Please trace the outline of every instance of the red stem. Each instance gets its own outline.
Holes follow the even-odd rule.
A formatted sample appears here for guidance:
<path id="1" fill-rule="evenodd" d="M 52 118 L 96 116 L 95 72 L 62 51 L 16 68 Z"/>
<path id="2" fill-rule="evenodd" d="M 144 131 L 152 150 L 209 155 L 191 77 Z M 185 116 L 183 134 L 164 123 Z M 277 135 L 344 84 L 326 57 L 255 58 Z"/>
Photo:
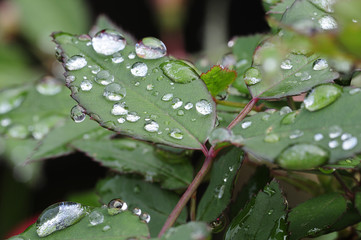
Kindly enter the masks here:
<path id="1" fill-rule="evenodd" d="M 253 108 L 258 101 L 260 99 L 256 98 L 253 98 L 242 110 L 238 116 L 231 122 L 227 128 L 230 129 L 231 129 L 246 117 L 248 114 Z"/>

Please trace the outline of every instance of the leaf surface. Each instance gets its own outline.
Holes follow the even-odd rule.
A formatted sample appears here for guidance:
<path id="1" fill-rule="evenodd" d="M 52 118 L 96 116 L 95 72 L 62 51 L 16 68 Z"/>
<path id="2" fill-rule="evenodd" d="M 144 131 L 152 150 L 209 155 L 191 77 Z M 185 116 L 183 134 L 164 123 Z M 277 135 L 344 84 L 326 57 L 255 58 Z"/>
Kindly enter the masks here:
<path id="1" fill-rule="evenodd" d="M 236 72 L 225 69 L 220 66 L 216 65 L 218 66 L 213 66 L 208 72 L 201 74 L 201 78 L 205 83 L 212 96 L 216 96 L 218 94 L 222 91 L 227 89 L 230 84 L 235 80 L 236 76 Z"/>
<path id="2" fill-rule="evenodd" d="M 189 223 L 180 226 L 169 229 L 161 238 L 156 238 L 159 240 L 177 240 L 196 239 L 208 240 L 211 239 L 211 233 L 206 223 L 200 222 L 187 222 Z"/>

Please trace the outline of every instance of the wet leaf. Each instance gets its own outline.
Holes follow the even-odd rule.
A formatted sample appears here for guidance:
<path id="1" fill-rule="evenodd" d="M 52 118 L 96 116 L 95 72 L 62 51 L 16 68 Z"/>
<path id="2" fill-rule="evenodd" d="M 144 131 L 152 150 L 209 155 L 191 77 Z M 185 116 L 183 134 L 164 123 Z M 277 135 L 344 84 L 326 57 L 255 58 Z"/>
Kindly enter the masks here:
<path id="1" fill-rule="evenodd" d="M 285 200 L 276 181 L 272 181 L 269 185 L 265 186 L 265 188 L 254 197 L 248 203 L 232 221 L 227 231 L 225 239 L 227 240 L 234 239 L 268 239 L 271 237 L 275 237 L 275 232 L 284 236 L 288 235 L 286 231 L 287 227 L 285 227 L 286 223 L 283 219 L 285 219 L 287 205 L 285 204 Z"/>
<path id="2" fill-rule="evenodd" d="M 150 214 L 151 220 L 148 225 L 150 229 L 151 236 L 156 237 L 168 216 L 180 198 L 173 192 L 162 189 L 156 184 L 147 183 L 139 179 L 118 175 L 99 181 L 96 188 L 98 193 L 101 198 L 102 202 L 106 203 L 114 198 L 119 198 L 128 203 L 128 208 L 132 209 L 136 207 L 141 209 L 142 211 Z M 182 224 L 186 222 L 187 216 L 185 209 L 177 220 L 177 223 Z"/>
<path id="3" fill-rule="evenodd" d="M 299 205 L 292 209 L 288 216 L 288 219 L 290 223 L 289 228 L 290 236 L 290 240 L 294 240 L 302 238 L 308 236 L 315 236 L 323 230 L 327 229 L 330 225 L 336 222 L 340 216 L 346 212 L 346 200 L 340 194 L 334 193 L 330 193 L 313 198 Z"/>
<path id="4" fill-rule="evenodd" d="M 159 154 L 159 150 L 153 146 L 142 142 L 128 139 L 99 140 L 79 140 L 72 143 L 71 145 L 91 157 L 102 165 L 116 171 L 124 173 L 137 173 L 143 175 L 146 180 L 150 181 L 161 182 L 162 187 L 169 189 L 185 188 L 189 185 L 193 177 L 193 168 L 188 159 L 182 156 L 177 156 L 177 163 L 171 162 L 173 163 L 168 162 Z"/>
<path id="5" fill-rule="evenodd" d="M 62 50 L 63 60 L 67 63 L 63 64 L 68 70 L 67 75 L 75 77 L 75 81 L 69 83 L 73 98 L 85 109 L 87 114 L 91 116 L 104 127 L 132 137 L 185 148 L 200 149 L 213 127 L 215 119 L 215 105 L 203 82 L 201 81 L 193 67 L 183 61 L 171 60 L 167 57 L 161 57 L 157 59 L 144 59 L 136 56 L 134 46 L 128 44 L 124 45 L 125 41 L 118 33 L 106 31 L 93 38 L 93 45 L 90 40 L 80 40 L 75 36 L 64 33 L 56 33 L 53 38 Z M 107 41 L 108 36 L 116 36 L 118 40 L 111 47 L 100 43 L 100 41 Z M 191 77 L 189 83 L 179 81 L 186 76 Z M 182 72 L 178 72 L 178 67 L 182 64 Z M 95 41 L 95 50 L 93 49 Z"/>
<path id="6" fill-rule="evenodd" d="M 243 158 L 243 152 L 238 148 L 233 147 L 232 149 L 228 149 L 228 152 L 224 154 L 216 160 L 212 169 L 211 175 L 211 179 L 206 191 L 202 197 L 198 206 L 197 211 L 197 220 L 202 221 L 210 222 L 216 219 L 222 213 L 229 203 L 232 196 L 232 191 L 234 183 L 234 180 L 241 165 Z"/>
<path id="7" fill-rule="evenodd" d="M 213 66 L 208 72 L 201 74 L 201 78 L 205 83 L 212 96 L 216 96 L 222 91 L 227 89 L 230 84 L 235 80 L 236 76 L 236 72 L 225 69 L 220 66 Z"/>
<path id="8" fill-rule="evenodd" d="M 159 240 L 176 240 L 195 239 L 210 240 L 211 238 L 211 233 L 209 228 L 205 223 L 201 222 L 189 222 L 189 223 L 176 227 L 170 229 L 160 238 L 156 238 Z M 152 239 L 155 240 L 157 239 Z"/>
<path id="9" fill-rule="evenodd" d="M 344 88 L 344 91 L 338 99 L 330 105 L 320 110 L 313 112 L 303 109 L 295 111 L 296 116 L 291 124 L 282 124 L 283 119 L 287 116 L 285 111 L 270 113 L 271 112 L 259 113 L 245 119 L 232 130 L 236 134 L 240 134 L 245 140 L 244 149 L 252 153 L 257 157 L 271 161 L 275 161 L 281 153 L 289 147 L 296 144 L 312 144 L 321 148 L 329 153 L 329 164 L 333 164 L 340 160 L 350 157 L 357 153 L 361 152 L 361 146 L 359 143 L 358 124 L 358 120 L 361 116 L 359 111 L 352 104 L 361 100 L 361 94 L 351 88 Z M 251 126 L 246 129 L 242 128 L 242 123 L 247 121 L 252 122 Z"/>

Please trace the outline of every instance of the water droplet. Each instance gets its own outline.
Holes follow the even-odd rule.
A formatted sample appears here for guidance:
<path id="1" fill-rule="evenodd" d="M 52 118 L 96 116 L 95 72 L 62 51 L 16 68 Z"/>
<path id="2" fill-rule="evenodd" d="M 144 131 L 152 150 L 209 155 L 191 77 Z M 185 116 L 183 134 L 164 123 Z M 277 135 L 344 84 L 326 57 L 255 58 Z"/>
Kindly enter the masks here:
<path id="1" fill-rule="evenodd" d="M 101 68 L 97 65 L 96 65 L 92 67 L 92 72 L 91 70 L 92 74 L 98 74 L 100 72 Z"/>
<path id="2" fill-rule="evenodd" d="M 95 81 L 100 84 L 103 85 L 108 85 L 113 82 L 114 82 L 114 76 L 109 73 L 110 72 L 106 70 L 102 70 L 98 72 L 95 78 Z"/>
<path id="3" fill-rule="evenodd" d="M 107 225 L 103 227 L 102 231 L 105 232 L 111 229 L 112 228 L 108 225 Z"/>
<path id="4" fill-rule="evenodd" d="M 108 211 L 109 215 L 115 215 L 127 210 L 128 207 L 126 202 L 125 202 L 120 199 L 112 199 L 108 204 Z"/>
<path id="5" fill-rule="evenodd" d="M 172 102 L 172 107 L 173 109 L 177 109 L 181 107 L 183 103 L 179 98 L 174 98 Z"/>
<path id="6" fill-rule="evenodd" d="M 185 110 L 189 110 L 193 108 L 193 104 L 189 102 L 185 104 L 184 107 Z"/>
<path id="7" fill-rule="evenodd" d="M 229 54 L 227 54 L 223 56 L 221 61 L 221 65 L 223 68 L 227 68 L 231 69 L 232 67 L 236 65 L 236 61 L 237 61 L 236 57 L 231 53 Z"/>
<path id="8" fill-rule="evenodd" d="M 161 64 L 160 67 L 164 74 L 172 81 L 176 83 L 184 84 L 189 83 L 199 78 L 199 76 L 193 68 L 183 61 L 179 60 L 171 60 Z"/>
<path id="9" fill-rule="evenodd" d="M 289 136 L 290 139 L 295 139 L 300 137 L 303 136 L 304 133 L 302 131 L 298 130 L 295 130 L 291 132 Z"/>
<path id="10" fill-rule="evenodd" d="M 75 81 L 75 76 L 71 75 L 68 75 L 65 79 L 66 84 L 69 85 L 71 85 L 69 84 Z"/>
<path id="11" fill-rule="evenodd" d="M 271 115 L 267 114 L 266 114 L 262 116 L 262 120 L 264 121 L 268 121 Z"/>
<path id="12" fill-rule="evenodd" d="M 144 212 L 145 213 L 142 213 L 139 217 L 140 220 L 145 223 L 149 223 L 151 219 L 151 217 L 148 213 Z"/>
<path id="13" fill-rule="evenodd" d="M 221 199 L 223 197 L 225 189 L 225 185 L 221 185 L 221 186 L 216 187 L 214 191 L 215 195 L 216 198 Z"/>
<path id="14" fill-rule="evenodd" d="M 136 76 L 137 77 L 142 77 L 146 76 L 147 72 L 148 72 L 148 68 L 146 64 L 141 62 L 137 62 L 132 65 L 131 70 L 132 75 Z"/>
<path id="15" fill-rule="evenodd" d="M 126 121 L 125 119 L 121 117 L 122 118 L 119 118 L 117 119 L 118 123 L 122 124 L 123 123 Z"/>
<path id="16" fill-rule="evenodd" d="M 311 0 L 311 2 L 323 10 L 330 13 L 335 11 L 333 9 L 333 4 L 337 1 L 333 0 Z M 318 13 L 314 14 L 317 15 L 317 14 Z"/>
<path id="17" fill-rule="evenodd" d="M 154 89 L 154 85 L 152 84 L 148 84 L 146 87 L 147 90 L 150 91 Z"/>
<path id="18" fill-rule="evenodd" d="M 286 106 L 285 106 L 281 108 L 279 112 L 281 116 L 284 115 L 288 114 L 292 112 L 292 109 L 290 107 Z"/>
<path id="19" fill-rule="evenodd" d="M 275 210 L 271 209 L 267 212 L 268 215 L 272 215 L 274 211 Z"/>
<path id="20" fill-rule="evenodd" d="M 9 126 L 12 122 L 13 121 L 9 118 L 3 118 L 5 119 L 1 119 L 0 124 L 0 126 L 5 127 Z"/>
<path id="21" fill-rule="evenodd" d="M 328 62 L 324 59 L 317 59 L 313 64 L 313 70 L 319 71 L 328 68 Z"/>
<path id="22" fill-rule="evenodd" d="M 211 227 L 212 231 L 212 233 L 218 233 L 220 232 L 225 228 L 226 224 L 226 220 L 224 215 L 222 213 L 220 216 L 215 219 L 217 220 L 215 220 L 211 222 L 210 222 L 209 226 Z M 204 236 L 200 237 L 202 238 L 193 238 L 196 239 L 204 239 Z"/>
<path id="23" fill-rule="evenodd" d="M 210 135 L 208 141 L 213 145 L 215 145 L 217 143 L 230 141 L 232 136 L 232 132 L 229 129 L 225 128 L 218 128 L 214 130 L 213 130 Z"/>
<path id="24" fill-rule="evenodd" d="M 333 140 L 329 142 L 328 145 L 331 149 L 333 149 L 339 146 L 339 142 L 337 140 Z"/>
<path id="25" fill-rule="evenodd" d="M 82 56 L 78 55 L 75 55 L 68 59 L 65 65 L 66 69 L 71 71 L 74 70 L 79 70 L 83 68 L 87 65 L 87 63 L 86 59 Z"/>
<path id="26" fill-rule="evenodd" d="M 182 110 L 178 110 L 177 113 L 178 116 L 183 116 L 184 115 L 184 111 Z"/>
<path id="27" fill-rule="evenodd" d="M 353 95 L 357 93 L 361 92 L 361 88 L 352 88 L 349 92 L 350 95 Z"/>
<path id="28" fill-rule="evenodd" d="M 127 106 L 126 108 L 125 103 L 116 103 L 115 105 L 114 103 L 112 110 L 111 109 L 111 114 L 118 116 L 119 115 L 127 115 L 128 113 Z"/>
<path id="29" fill-rule="evenodd" d="M 130 52 L 132 53 L 129 53 L 128 58 L 130 59 L 134 59 L 136 55 L 134 52 Z"/>
<path id="30" fill-rule="evenodd" d="M 328 159 L 329 153 L 320 147 L 316 145 L 308 144 L 297 144 L 292 146 L 285 149 L 279 156 L 277 160 L 279 165 L 284 168 L 287 169 L 297 170 L 314 168 L 325 163 Z"/>
<path id="31" fill-rule="evenodd" d="M 93 86 L 91 81 L 87 80 L 83 80 L 80 85 L 81 90 L 84 91 L 89 91 L 91 90 Z"/>
<path id="32" fill-rule="evenodd" d="M 331 126 L 329 130 L 329 137 L 332 139 L 339 137 L 342 133 L 342 131 L 341 127 L 340 127 L 336 125 L 332 126 Z"/>
<path id="33" fill-rule="evenodd" d="M 10 127 L 7 131 L 7 135 L 8 135 L 13 138 L 24 139 L 29 135 L 29 132 L 26 126 L 18 124 Z"/>
<path id="34" fill-rule="evenodd" d="M 348 150 L 352 149 L 357 145 L 358 141 L 356 137 L 351 137 L 347 139 L 342 143 L 342 149 L 344 150 Z"/>
<path id="35" fill-rule="evenodd" d="M 307 110 L 312 111 L 316 111 L 321 109 L 331 104 L 337 100 L 341 95 L 342 91 L 342 88 L 334 84 L 324 84 L 318 86 L 311 91 L 304 100 L 304 105 Z"/>
<path id="36" fill-rule="evenodd" d="M 147 37 L 142 39 L 142 41 L 138 42 L 135 46 L 135 50 L 138 57 L 145 59 L 157 59 L 162 57 L 166 55 L 167 51 L 166 47 L 164 43 L 158 39 L 153 37 Z"/>
<path id="37" fill-rule="evenodd" d="M 165 94 L 162 98 L 162 100 L 167 102 L 173 99 L 173 94 L 171 93 L 167 93 L 169 94 Z"/>
<path id="38" fill-rule="evenodd" d="M 119 33 L 115 31 L 109 30 L 102 30 L 96 34 L 92 40 L 92 45 L 94 50 L 98 53 L 104 55 L 111 55 L 119 51 L 124 49 L 126 45 L 126 41 L 124 37 Z"/>
<path id="39" fill-rule="evenodd" d="M 142 212 L 143 211 L 139 208 L 134 208 L 132 211 L 133 214 L 137 216 L 140 216 Z"/>
<path id="40" fill-rule="evenodd" d="M 246 84 L 246 85 L 250 86 L 259 83 L 261 80 L 261 75 L 260 71 L 256 68 L 251 67 L 245 72 L 244 76 L 244 80 Z"/>
<path id="41" fill-rule="evenodd" d="M 136 122 L 140 119 L 140 115 L 139 117 L 136 112 L 131 112 L 127 114 L 126 119 L 128 122 Z"/>
<path id="42" fill-rule="evenodd" d="M 301 73 L 300 76 L 300 80 L 302 81 L 306 81 L 311 79 L 313 77 L 307 72 L 305 71 Z"/>
<path id="43" fill-rule="evenodd" d="M 62 86 L 55 78 L 51 77 L 45 77 L 41 82 L 36 85 L 36 90 L 41 94 L 50 96 L 58 94 L 62 89 Z"/>
<path id="44" fill-rule="evenodd" d="M 203 115 L 207 115 L 212 113 L 213 110 L 212 105 L 211 103 L 210 103 L 206 100 L 203 99 L 199 101 L 196 104 L 196 108 L 197 112 Z"/>
<path id="45" fill-rule="evenodd" d="M 103 96 L 107 99 L 111 101 L 118 101 L 122 99 L 126 96 L 126 89 L 122 87 L 121 86 L 120 84 L 116 83 L 112 83 L 108 85 L 104 88 Z"/>
<path id="46" fill-rule="evenodd" d="M 83 206 L 79 203 L 69 202 L 61 202 L 52 205 L 45 209 L 41 214 L 38 219 L 36 223 L 36 231 L 39 237 L 44 237 L 49 235 L 55 232 L 66 228 L 74 224 L 84 217 L 88 210 L 87 208 Z"/>
<path id="47" fill-rule="evenodd" d="M 296 119 L 298 112 L 291 112 L 289 113 L 283 117 L 282 121 L 281 119 L 281 124 L 288 125 L 294 123 Z"/>
<path id="48" fill-rule="evenodd" d="M 270 196 L 272 196 L 277 192 L 275 190 L 268 185 L 264 187 L 263 192 Z"/>
<path id="49" fill-rule="evenodd" d="M 319 133 L 318 133 L 314 135 L 314 140 L 316 141 L 320 141 L 324 138 L 323 134 Z"/>
<path id="50" fill-rule="evenodd" d="M 120 63 L 124 61 L 124 59 L 120 53 L 115 53 L 112 58 L 112 62 L 116 64 Z"/>
<path id="51" fill-rule="evenodd" d="M 246 121 L 242 123 L 241 126 L 244 130 L 245 129 L 249 128 L 252 124 L 252 122 L 250 121 Z"/>
<path id="52" fill-rule="evenodd" d="M 316 228 L 313 228 L 307 231 L 307 235 L 314 235 L 321 231 L 321 229 L 314 227 Z"/>
<path id="53" fill-rule="evenodd" d="M 285 70 L 289 70 L 293 68 L 293 66 L 290 60 L 288 59 L 286 59 L 286 60 L 282 62 L 280 67 Z"/>
<path id="54" fill-rule="evenodd" d="M 272 143 L 278 142 L 280 139 L 279 135 L 274 133 L 270 133 L 272 134 L 267 134 L 264 139 L 265 142 Z"/>
<path id="55" fill-rule="evenodd" d="M 10 89 L 8 90 L 4 90 L 0 92 L 0 114 L 4 114 L 9 112 L 20 106 L 24 100 L 27 93 L 24 91 L 20 89 Z"/>
<path id="56" fill-rule="evenodd" d="M 157 122 L 153 121 L 151 121 L 147 122 L 144 126 L 144 129 L 149 132 L 157 132 L 159 129 L 159 124 Z"/>
<path id="57" fill-rule="evenodd" d="M 104 219 L 104 215 L 100 212 L 95 210 L 96 211 L 93 211 L 89 214 L 88 219 L 91 225 L 94 226 L 98 225 L 102 223 L 103 223 Z"/>
<path id="58" fill-rule="evenodd" d="M 86 112 L 84 108 L 79 105 L 75 105 L 71 110 L 71 116 L 70 114 L 71 118 L 75 121 L 73 122 L 79 123 L 85 120 L 86 116 L 85 112 Z"/>
<path id="59" fill-rule="evenodd" d="M 183 139 L 183 134 L 180 129 L 174 128 L 176 129 L 173 129 L 169 132 L 169 136 L 175 139 L 179 140 Z"/>
<path id="60" fill-rule="evenodd" d="M 330 30 L 337 29 L 338 25 L 336 21 L 332 16 L 328 15 L 327 15 L 323 17 L 318 20 L 318 22 L 323 30 Z"/>

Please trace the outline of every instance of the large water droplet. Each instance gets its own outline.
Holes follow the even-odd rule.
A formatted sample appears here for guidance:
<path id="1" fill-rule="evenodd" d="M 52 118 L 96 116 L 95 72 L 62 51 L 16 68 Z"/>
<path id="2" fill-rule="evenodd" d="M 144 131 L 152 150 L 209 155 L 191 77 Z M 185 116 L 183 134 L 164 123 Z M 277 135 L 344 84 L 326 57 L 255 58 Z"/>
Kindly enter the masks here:
<path id="1" fill-rule="evenodd" d="M 356 137 L 351 137 L 347 139 L 342 143 L 342 149 L 344 150 L 348 150 L 352 149 L 357 145 L 358 141 Z"/>
<path id="2" fill-rule="evenodd" d="M 177 109 L 181 107 L 183 103 L 183 101 L 182 101 L 178 98 L 174 98 L 172 102 L 172 107 L 173 109 Z"/>
<path id="3" fill-rule="evenodd" d="M 292 112 L 292 109 L 290 107 L 286 106 L 285 106 L 281 108 L 279 112 L 279 113 L 281 116 L 284 115 L 288 114 Z"/>
<path id="4" fill-rule="evenodd" d="M 361 88 L 354 88 L 350 90 L 349 91 L 350 96 L 351 95 L 355 95 L 357 93 L 361 92 Z"/>
<path id="5" fill-rule="evenodd" d="M 329 153 L 325 150 L 318 146 L 310 144 L 297 144 L 289 147 L 280 154 L 277 160 L 278 164 L 282 167 L 286 169 L 299 170 L 304 169 L 308 169 L 312 168 L 317 167 L 323 164 L 327 161 L 329 157 Z"/>
<path id="6" fill-rule="evenodd" d="M 24 100 L 27 93 L 24 90 L 20 89 L 11 89 L 7 90 L 4 90 L 0 92 L 0 114 L 4 114 L 9 112 L 14 109 L 20 106 Z"/>
<path id="7" fill-rule="evenodd" d="M 38 219 L 36 223 L 36 231 L 39 237 L 44 237 L 49 235 L 56 231 L 64 229 L 74 224 L 84 217 L 88 210 L 87 208 L 78 203 L 70 202 L 61 202 L 52 205 L 45 209 L 41 214 Z"/>
<path id="8" fill-rule="evenodd" d="M 304 100 L 304 104 L 306 109 L 310 111 L 316 111 L 321 109 L 329 105 L 335 101 L 340 97 L 342 92 L 342 88 L 334 84 L 323 84 L 325 85 L 320 85 L 313 89 L 307 96 Z"/>
<path id="9" fill-rule="evenodd" d="M 335 19 L 331 16 L 327 15 L 328 16 L 325 16 L 319 19 L 318 22 L 323 30 L 330 30 L 337 29 L 338 25 Z"/>
<path id="10" fill-rule="evenodd" d="M 244 75 L 244 79 L 245 83 L 249 86 L 259 83 L 261 80 L 261 75 L 260 71 L 256 68 L 251 67 L 246 71 Z"/>
<path id="11" fill-rule="evenodd" d="M 78 55 L 75 55 L 73 56 L 67 60 L 65 66 L 67 70 L 79 70 L 83 68 L 87 65 L 87 63 L 86 59 L 82 56 Z"/>
<path id="12" fill-rule="evenodd" d="M 196 108 L 197 112 L 203 115 L 207 115 L 212 113 L 213 110 L 212 105 L 211 103 L 210 103 L 206 100 L 203 99 L 199 101 L 196 104 Z"/>
<path id="13" fill-rule="evenodd" d="M 162 57 L 166 55 L 167 51 L 166 47 L 164 43 L 158 39 L 153 37 L 147 37 L 142 39 L 142 41 L 138 42 L 135 46 L 135 50 L 138 57 L 145 59 L 157 59 Z"/>
<path id="14" fill-rule="evenodd" d="M 121 86 L 120 84 L 116 83 L 112 83 L 108 85 L 104 88 L 103 96 L 107 99 L 111 101 L 118 101 L 122 99 L 126 96 L 126 89 L 122 87 Z"/>
<path id="15" fill-rule="evenodd" d="M 115 31 L 109 30 L 102 30 L 96 34 L 92 40 L 92 44 L 93 48 L 97 53 L 105 55 L 111 55 L 125 48 L 126 44 L 126 41 L 124 37 L 119 33 Z"/>
<path id="16" fill-rule="evenodd" d="M 102 70 L 98 72 L 95 78 L 95 81 L 100 84 L 103 85 L 108 85 L 113 82 L 114 82 L 114 76 L 109 73 L 110 72 L 106 70 Z"/>
<path id="17" fill-rule="evenodd" d="M 304 133 L 300 130 L 294 130 L 290 133 L 289 138 L 291 139 L 295 139 L 300 137 L 303 136 Z"/>
<path id="18" fill-rule="evenodd" d="M 108 204 L 108 211 L 109 215 L 115 215 L 127 210 L 128 207 L 126 202 L 125 202 L 120 199 L 112 199 Z"/>
<path id="19" fill-rule="evenodd" d="M 79 105 L 75 105 L 71 110 L 71 116 L 70 114 L 71 118 L 75 121 L 73 122 L 79 123 L 85 120 L 86 116 L 85 112 L 86 112 L 84 108 Z"/>
<path id="20" fill-rule="evenodd" d="M 215 197 L 219 199 L 221 199 L 223 197 L 225 189 L 225 185 L 221 185 L 221 186 L 216 187 L 214 191 L 215 193 Z"/>
<path id="21" fill-rule="evenodd" d="M 176 129 L 173 129 L 169 132 L 169 136 L 175 139 L 179 140 L 183 139 L 183 134 L 180 129 L 174 128 Z"/>
<path id="22" fill-rule="evenodd" d="M 128 122 L 136 122 L 140 119 L 140 115 L 139 117 L 136 112 L 131 112 L 127 114 L 126 119 Z"/>
<path id="23" fill-rule="evenodd" d="M 45 77 L 41 82 L 36 85 L 36 90 L 41 94 L 50 96 L 55 95 L 61 91 L 62 90 L 62 86 L 55 78 L 51 77 Z"/>
<path id="24" fill-rule="evenodd" d="M 146 64 L 141 62 L 137 62 L 132 65 L 131 70 L 132 75 L 136 76 L 137 77 L 142 77 L 146 76 L 147 72 L 148 72 L 148 68 Z"/>
<path id="25" fill-rule="evenodd" d="M 115 105 L 114 103 L 112 110 L 111 109 L 111 114 L 116 115 L 114 116 L 123 115 L 127 115 L 128 113 L 127 107 L 126 107 L 124 103 L 116 103 Z"/>
<path id="26" fill-rule="evenodd" d="M 324 59 L 317 59 L 313 64 L 313 70 L 319 71 L 322 70 L 326 69 L 328 66 L 328 62 Z"/>
<path id="27" fill-rule="evenodd" d="M 93 86 L 91 81 L 89 80 L 83 80 L 80 85 L 81 90 L 84 91 L 89 91 L 91 90 Z"/>
<path id="28" fill-rule="evenodd" d="M 149 132 L 157 132 L 159 129 L 159 124 L 157 122 L 153 121 L 151 121 L 147 122 L 144 126 L 144 129 Z"/>
<path id="29" fill-rule="evenodd" d="M 288 59 L 286 59 L 286 60 L 282 62 L 280 67 L 285 70 L 289 70 L 293 68 L 293 66 L 290 60 Z"/>
<path id="30" fill-rule="evenodd" d="M 148 213 L 144 212 L 145 213 L 142 213 L 139 217 L 140 220 L 146 223 L 149 223 L 151 219 L 151 217 Z"/>
<path id="31" fill-rule="evenodd" d="M 336 125 L 332 126 L 331 126 L 329 130 L 329 137 L 332 139 L 339 137 L 342 133 L 342 128 Z"/>
<path id="32" fill-rule="evenodd" d="M 176 83 L 184 84 L 189 83 L 199 78 L 199 76 L 193 68 L 184 62 L 180 60 L 171 60 L 161 64 L 160 67 L 165 75 L 172 81 Z"/>
<path id="33" fill-rule="evenodd" d="M 210 135 L 208 140 L 212 145 L 216 145 L 214 144 L 222 142 L 230 141 L 232 136 L 232 132 L 229 129 L 225 128 L 218 128 L 214 130 L 213 130 Z"/>
<path id="34" fill-rule="evenodd" d="M 103 223 L 104 219 L 104 215 L 100 212 L 95 210 L 91 212 L 88 217 L 89 223 L 93 226 L 99 225 L 99 224 Z"/>
<path id="35" fill-rule="evenodd" d="M 270 143 L 274 143 L 279 141 L 280 139 L 279 135 L 274 133 L 269 133 L 271 134 L 267 134 L 264 138 L 264 141 Z"/>

